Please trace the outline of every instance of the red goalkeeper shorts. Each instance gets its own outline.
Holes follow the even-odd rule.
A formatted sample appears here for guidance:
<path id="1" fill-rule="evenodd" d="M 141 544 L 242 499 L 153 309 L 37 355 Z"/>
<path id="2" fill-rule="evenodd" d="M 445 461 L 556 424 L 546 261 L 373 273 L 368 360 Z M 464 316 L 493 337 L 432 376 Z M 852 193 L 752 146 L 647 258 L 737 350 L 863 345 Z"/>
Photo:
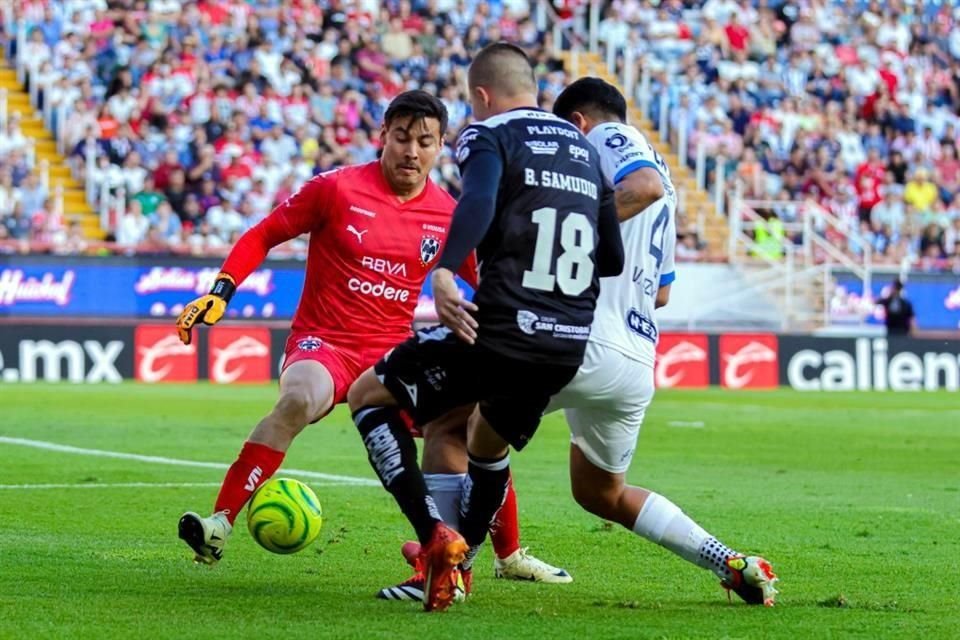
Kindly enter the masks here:
<path id="1" fill-rule="evenodd" d="M 283 371 L 293 363 L 305 360 L 318 362 L 329 372 L 334 384 L 334 394 L 333 405 L 345 402 L 350 386 L 365 370 L 373 366 L 390 349 L 381 347 L 357 348 L 332 343 L 312 334 L 294 333 L 287 338 Z M 411 417 L 404 411 L 402 416 L 406 425 L 414 437 L 422 437 L 421 431 L 415 426 Z"/>

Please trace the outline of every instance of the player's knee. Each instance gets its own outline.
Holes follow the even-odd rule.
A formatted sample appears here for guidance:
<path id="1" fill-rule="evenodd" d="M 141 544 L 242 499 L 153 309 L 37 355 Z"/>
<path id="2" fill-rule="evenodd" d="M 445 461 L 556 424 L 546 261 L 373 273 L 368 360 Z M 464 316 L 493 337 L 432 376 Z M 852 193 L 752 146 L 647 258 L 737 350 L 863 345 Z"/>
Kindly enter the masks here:
<path id="1" fill-rule="evenodd" d="M 276 425 L 288 429 L 301 430 L 311 421 L 315 419 L 320 410 L 308 391 L 301 388 L 296 388 L 282 391 L 272 413 Z"/>
<path id="2" fill-rule="evenodd" d="M 571 486 L 572 494 L 574 499 L 577 504 L 590 513 L 594 513 L 594 509 L 595 499 L 590 489 L 575 481 Z"/>
<path id="3" fill-rule="evenodd" d="M 367 405 L 367 399 L 370 394 L 369 386 L 366 381 L 366 376 L 361 376 L 351 386 L 348 391 L 347 400 L 349 408 L 353 412 Z"/>
<path id="4" fill-rule="evenodd" d="M 360 376 L 350 387 L 347 394 L 347 401 L 349 408 L 353 412 L 366 406 L 378 406 L 395 404 L 389 391 L 378 379 L 373 370 L 369 369 Z"/>

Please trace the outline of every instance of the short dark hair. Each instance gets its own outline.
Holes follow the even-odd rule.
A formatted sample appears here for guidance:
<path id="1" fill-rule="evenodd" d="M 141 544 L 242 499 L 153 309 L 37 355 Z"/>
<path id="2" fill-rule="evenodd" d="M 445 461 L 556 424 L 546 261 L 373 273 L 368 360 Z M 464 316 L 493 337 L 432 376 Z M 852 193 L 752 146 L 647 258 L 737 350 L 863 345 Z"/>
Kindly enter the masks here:
<path id="1" fill-rule="evenodd" d="M 443 102 L 431 94 L 421 90 L 410 90 L 399 94 L 391 101 L 384 115 L 384 124 L 388 129 L 394 120 L 401 118 L 410 118 L 414 121 L 429 118 L 438 119 L 440 126 L 440 135 L 443 136 L 446 132 L 448 124 L 448 112 Z"/>
<path id="2" fill-rule="evenodd" d="M 501 41 L 487 45 L 475 55 L 468 69 L 468 83 L 471 89 L 480 86 L 493 89 L 503 94 L 511 96 L 526 92 L 537 94 L 537 83 L 533 66 L 524 50 L 513 44 Z"/>
<path id="3" fill-rule="evenodd" d="M 561 118 L 569 120 L 574 112 L 589 113 L 596 115 L 603 115 L 616 117 L 620 122 L 626 122 L 627 108 L 625 97 L 616 87 L 597 77 L 584 77 L 568 85 L 560 94 L 554 102 L 553 113 Z"/>

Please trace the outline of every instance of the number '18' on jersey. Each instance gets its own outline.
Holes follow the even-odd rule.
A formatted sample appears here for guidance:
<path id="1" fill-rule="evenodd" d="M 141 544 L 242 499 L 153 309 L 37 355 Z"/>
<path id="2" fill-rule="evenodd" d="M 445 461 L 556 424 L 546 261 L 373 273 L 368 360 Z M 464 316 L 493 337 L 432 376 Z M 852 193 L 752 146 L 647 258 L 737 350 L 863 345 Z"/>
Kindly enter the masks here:
<path id="1" fill-rule="evenodd" d="M 466 127 L 458 139 L 457 156 L 462 172 L 480 152 L 495 152 L 502 158 L 503 166 L 494 220 L 477 250 L 480 267 L 480 284 L 473 301 L 478 305 L 478 344 L 512 357 L 568 365 L 580 364 L 588 337 L 600 284 L 594 259 L 598 243 L 598 222 L 602 199 L 612 197 L 604 183 L 594 149 L 576 127 L 552 114 L 536 109 L 515 109 Z"/>

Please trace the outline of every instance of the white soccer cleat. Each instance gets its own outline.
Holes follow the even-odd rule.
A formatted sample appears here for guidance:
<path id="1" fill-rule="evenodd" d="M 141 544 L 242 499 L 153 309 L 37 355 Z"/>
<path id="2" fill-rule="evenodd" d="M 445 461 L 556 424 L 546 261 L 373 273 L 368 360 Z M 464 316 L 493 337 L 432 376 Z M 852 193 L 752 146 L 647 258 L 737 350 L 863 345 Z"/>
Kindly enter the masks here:
<path id="1" fill-rule="evenodd" d="M 494 562 L 495 578 L 503 578 L 557 584 L 563 584 L 572 582 L 572 578 L 566 570 L 552 566 L 541 560 L 527 553 L 527 548 L 520 548 L 505 559 L 495 558 Z"/>
<path id="2" fill-rule="evenodd" d="M 724 588 L 735 593 L 747 603 L 754 605 L 774 606 L 776 596 L 778 592 L 775 585 L 779 580 L 768 560 L 758 556 L 750 556 L 736 555 L 726 559 L 726 564 L 731 572 L 731 580 L 720 582 Z"/>
<path id="3" fill-rule="evenodd" d="M 179 538 L 185 541 L 195 553 L 194 562 L 210 565 L 214 565 L 221 559 L 224 545 L 232 530 L 232 526 L 227 519 L 226 513 L 221 511 L 216 513 L 209 517 L 204 518 L 193 512 L 185 512 L 180 519 L 178 526 Z"/>

